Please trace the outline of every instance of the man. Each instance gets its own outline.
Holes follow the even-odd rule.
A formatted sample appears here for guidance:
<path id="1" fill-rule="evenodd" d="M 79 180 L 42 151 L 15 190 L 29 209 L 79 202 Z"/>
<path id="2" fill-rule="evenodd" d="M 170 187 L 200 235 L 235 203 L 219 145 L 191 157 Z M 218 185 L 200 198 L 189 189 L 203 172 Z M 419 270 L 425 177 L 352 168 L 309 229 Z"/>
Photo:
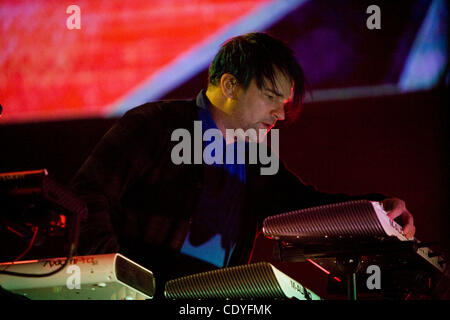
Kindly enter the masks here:
<path id="1" fill-rule="evenodd" d="M 412 217 L 402 200 L 375 194 L 362 196 L 322 193 L 303 183 L 281 164 L 273 174 L 261 175 L 262 163 L 241 163 L 234 161 L 199 163 L 173 161 L 179 142 L 173 132 L 189 133 L 194 138 L 200 120 L 202 125 L 202 133 L 215 129 L 224 141 L 224 148 L 214 152 L 239 152 L 237 145 L 242 140 L 246 140 L 244 153 L 248 156 L 251 143 L 261 142 L 278 120 L 283 120 L 300 107 L 304 93 L 304 74 L 290 49 L 280 41 L 262 33 L 250 33 L 230 40 L 223 45 L 210 66 L 208 89 L 200 92 L 195 101 L 164 101 L 144 104 L 127 112 L 101 140 L 73 180 L 73 188 L 86 202 L 89 210 L 88 219 L 83 222 L 80 239 L 79 254 L 92 254 L 119 252 L 154 271 L 157 279 L 167 279 L 220 267 L 244 264 L 248 261 L 256 233 L 267 216 L 297 209 L 356 199 L 381 200 L 392 218 L 401 217 L 404 224 L 404 232 L 411 238 L 415 231 Z M 257 135 L 227 135 L 229 129 L 239 132 L 257 131 Z M 199 156 L 194 140 L 194 147 L 181 150 L 188 155 Z M 201 157 L 212 141 L 202 140 Z"/>

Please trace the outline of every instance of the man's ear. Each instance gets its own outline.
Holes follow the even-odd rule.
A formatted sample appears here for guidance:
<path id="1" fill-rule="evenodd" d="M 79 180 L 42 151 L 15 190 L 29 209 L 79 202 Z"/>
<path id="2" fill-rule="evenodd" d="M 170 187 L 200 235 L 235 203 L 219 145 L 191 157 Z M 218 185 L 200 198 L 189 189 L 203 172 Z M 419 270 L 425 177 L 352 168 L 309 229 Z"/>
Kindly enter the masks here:
<path id="1" fill-rule="evenodd" d="M 238 83 L 236 78 L 231 74 L 227 73 L 226 73 L 221 76 L 220 83 L 220 85 L 222 92 L 224 96 L 230 99 L 235 99 L 236 97 Z"/>

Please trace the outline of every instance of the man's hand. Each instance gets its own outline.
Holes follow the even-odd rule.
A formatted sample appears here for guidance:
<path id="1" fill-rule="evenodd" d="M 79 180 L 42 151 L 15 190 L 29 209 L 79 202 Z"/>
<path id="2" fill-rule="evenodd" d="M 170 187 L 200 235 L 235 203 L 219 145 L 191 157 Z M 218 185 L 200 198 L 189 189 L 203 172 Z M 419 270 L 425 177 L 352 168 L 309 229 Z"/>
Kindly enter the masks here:
<path id="1" fill-rule="evenodd" d="M 390 198 L 382 201 L 383 206 L 387 213 L 388 217 L 392 219 L 399 217 L 401 218 L 401 223 L 405 236 L 409 239 L 413 238 L 415 233 L 416 229 L 414 225 L 414 220 L 412 215 L 407 209 L 404 201 L 400 199 L 396 198 Z"/>

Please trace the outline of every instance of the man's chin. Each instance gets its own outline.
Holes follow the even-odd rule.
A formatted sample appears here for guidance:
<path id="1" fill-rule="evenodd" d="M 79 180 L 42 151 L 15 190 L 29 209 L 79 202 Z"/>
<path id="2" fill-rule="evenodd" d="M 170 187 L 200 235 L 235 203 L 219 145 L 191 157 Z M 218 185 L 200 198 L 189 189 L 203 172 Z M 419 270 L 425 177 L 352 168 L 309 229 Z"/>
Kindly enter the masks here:
<path id="1" fill-rule="evenodd" d="M 257 137 L 255 141 L 249 141 L 251 142 L 258 143 L 265 142 L 267 138 L 267 135 L 270 130 L 264 129 L 259 129 L 258 132 Z"/>
<path id="2" fill-rule="evenodd" d="M 250 143 L 260 143 L 265 141 L 268 133 L 271 129 L 253 128 L 248 128 L 248 129 L 244 131 L 245 130 L 238 129 L 235 133 L 236 140 L 240 141 L 244 141 Z"/>

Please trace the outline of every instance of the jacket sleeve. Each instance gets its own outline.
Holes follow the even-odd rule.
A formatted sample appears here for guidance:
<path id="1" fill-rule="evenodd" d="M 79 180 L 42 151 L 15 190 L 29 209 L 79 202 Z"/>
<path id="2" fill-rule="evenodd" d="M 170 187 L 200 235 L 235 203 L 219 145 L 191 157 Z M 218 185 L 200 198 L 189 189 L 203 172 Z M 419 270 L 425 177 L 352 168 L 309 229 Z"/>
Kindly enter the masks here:
<path id="1" fill-rule="evenodd" d="M 157 117 L 145 111 L 144 107 L 137 107 L 127 112 L 103 137 L 71 181 L 71 189 L 85 201 L 88 208 L 88 215 L 86 220 L 81 222 L 79 244 L 77 254 L 84 255 L 118 252 L 120 248 L 118 243 L 117 232 L 114 228 L 114 220 L 120 219 L 120 199 L 129 186 L 135 182 L 152 163 L 155 157 L 155 147 L 160 139 L 158 135 L 162 124 Z"/>

